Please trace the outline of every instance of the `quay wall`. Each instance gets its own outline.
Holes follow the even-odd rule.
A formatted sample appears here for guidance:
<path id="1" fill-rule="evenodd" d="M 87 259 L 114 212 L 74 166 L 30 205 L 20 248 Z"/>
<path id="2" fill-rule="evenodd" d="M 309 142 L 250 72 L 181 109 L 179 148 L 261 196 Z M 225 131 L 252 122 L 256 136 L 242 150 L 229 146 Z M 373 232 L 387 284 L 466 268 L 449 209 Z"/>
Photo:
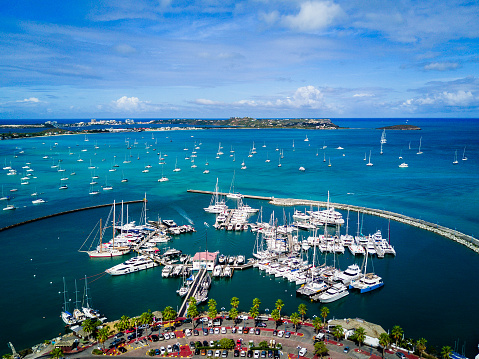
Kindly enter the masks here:
<path id="1" fill-rule="evenodd" d="M 435 233 L 461 244 L 478 253 L 479 253 L 479 240 L 471 236 L 450 228 L 420 219 L 415 218 L 389 211 L 364 207 L 360 206 L 336 203 L 330 203 L 329 205 L 337 209 L 345 210 L 358 211 L 365 214 L 372 215 L 392 220 L 409 225 Z M 300 206 L 327 207 L 327 202 L 301 199 L 280 198 L 261 196 L 243 195 L 247 198 L 269 201 L 270 204 L 281 206 Z M 192 190 L 191 189 L 186 192 L 214 195 L 214 192 L 210 191 Z M 218 194 L 226 197 L 227 193 L 218 193 Z"/>
<path id="2" fill-rule="evenodd" d="M 3 231 L 16 227 L 37 221 L 62 215 L 88 210 L 105 207 L 111 206 L 114 204 L 112 203 L 108 204 L 103 204 L 87 207 L 76 209 L 61 212 L 47 215 L 41 217 L 28 220 L 17 223 L 1 228 L 0 227 L 0 232 Z M 136 200 L 123 202 L 123 204 L 141 203 L 145 202 L 145 198 L 141 200 Z M 122 204 L 120 201 L 119 203 L 115 203 L 115 205 L 120 205 Z"/>

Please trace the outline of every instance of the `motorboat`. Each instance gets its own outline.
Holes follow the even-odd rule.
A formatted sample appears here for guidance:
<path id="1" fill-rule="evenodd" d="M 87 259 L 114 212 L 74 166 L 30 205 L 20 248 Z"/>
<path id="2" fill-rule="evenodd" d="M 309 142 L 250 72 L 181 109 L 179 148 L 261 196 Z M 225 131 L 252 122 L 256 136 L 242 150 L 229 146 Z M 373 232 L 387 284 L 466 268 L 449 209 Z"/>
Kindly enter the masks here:
<path id="1" fill-rule="evenodd" d="M 336 283 L 324 292 L 318 295 L 318 296 L 314 298 L 318 300 L 322 303 L 330 303 L 334 301 L 338 300 L 348 295 L 349 293 L 348 289 L 344 284 L 340 283 Z"/>

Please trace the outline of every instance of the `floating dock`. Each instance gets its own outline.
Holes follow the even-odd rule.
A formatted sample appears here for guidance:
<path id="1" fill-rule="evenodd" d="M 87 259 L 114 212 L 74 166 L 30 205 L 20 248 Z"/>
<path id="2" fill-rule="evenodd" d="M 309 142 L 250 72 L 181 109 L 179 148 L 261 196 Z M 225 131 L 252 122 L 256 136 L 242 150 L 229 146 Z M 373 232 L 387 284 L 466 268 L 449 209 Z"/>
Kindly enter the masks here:
<path id="1" fill-rule="evenodd" d="M 435 233 L 459 243 L 478 253 L 479 253 L 479 240 L 471 236 L 450 228 L 420 219 L 418 219 L 393 212 L 353 205 L 334 203 L 329 203 L 329 206 L 337 209 L 354 211 L 376 216 L 392 220 L 409 225 Z M 327 202 L 323 201 L 317 201 L 301 199 L 279 198 L 263 196 L 243 195 L 246 198 L 261 200 L 265 200 L 274 205 L 281 206 L 298 206 L 327 207 Z M 216 192 L 190 189 L 186 192 L 212 195 Z M 227 193 L 218 193 L 218 195 L 226 196 Z"/>

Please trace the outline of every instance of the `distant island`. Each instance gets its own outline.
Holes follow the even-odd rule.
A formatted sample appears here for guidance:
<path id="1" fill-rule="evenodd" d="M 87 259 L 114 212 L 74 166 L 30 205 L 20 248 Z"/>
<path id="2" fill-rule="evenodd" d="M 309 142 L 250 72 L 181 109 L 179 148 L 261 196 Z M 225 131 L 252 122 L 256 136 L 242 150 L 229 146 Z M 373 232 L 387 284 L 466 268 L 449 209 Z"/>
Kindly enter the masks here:
<path id="1" fill-rule="evenodd" d="M 404 124 L 402 125 L 397 125 L 382 127 L 376 129 L 383 130 L 421 130 L 421 128 L 413 125 Z"/>
<path id="2" fill-rule="evenodd" d="M 303 118 L 291 119 L 259 119 L 248 117 L 232 117 L 226 120 L 215 120 L 193 119 L 183 119 L 161 120 L 154 121 L 153 123 L 158 124 L 184 125 L 197 126 L 205 126 L 219 128 L 285 128 L 308 129 L 336 129 L 340 128 L 329 119 L 307 119 Z"/>

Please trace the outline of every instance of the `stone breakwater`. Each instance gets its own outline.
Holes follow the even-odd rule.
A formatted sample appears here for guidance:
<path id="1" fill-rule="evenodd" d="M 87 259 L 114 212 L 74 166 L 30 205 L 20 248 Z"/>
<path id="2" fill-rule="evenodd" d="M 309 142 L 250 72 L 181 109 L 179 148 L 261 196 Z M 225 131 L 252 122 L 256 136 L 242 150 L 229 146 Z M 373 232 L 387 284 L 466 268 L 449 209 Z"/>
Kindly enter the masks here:
<path id="1" fill-rule="evenodd" d="M 479 253 L 479 240 L 471 236 L 450 228 L 420 219 L 415 218 L 389 211 L 364 207 L 360 206 L 336 203 L 330 203 L 329 206 L 342 210 L 358 211 L 365 214 L 372 215 L 392 220 L 426 230 L 437 234 L 461 244 L 478 253 Z M 327 207 L 327 202 L 310 200 L 285 198 L 279 198 L 262 196 L 244 195 L 244 197 L 253 199 L 266 200 L 271 204 L 278 206 L 298 206 Z M 215 193 L 210 191 L 191 190 L 187 192 L 196 193 L 207 194 L 211 195 Z M 226 193 L 217 193 L 225 197 Z"/>

